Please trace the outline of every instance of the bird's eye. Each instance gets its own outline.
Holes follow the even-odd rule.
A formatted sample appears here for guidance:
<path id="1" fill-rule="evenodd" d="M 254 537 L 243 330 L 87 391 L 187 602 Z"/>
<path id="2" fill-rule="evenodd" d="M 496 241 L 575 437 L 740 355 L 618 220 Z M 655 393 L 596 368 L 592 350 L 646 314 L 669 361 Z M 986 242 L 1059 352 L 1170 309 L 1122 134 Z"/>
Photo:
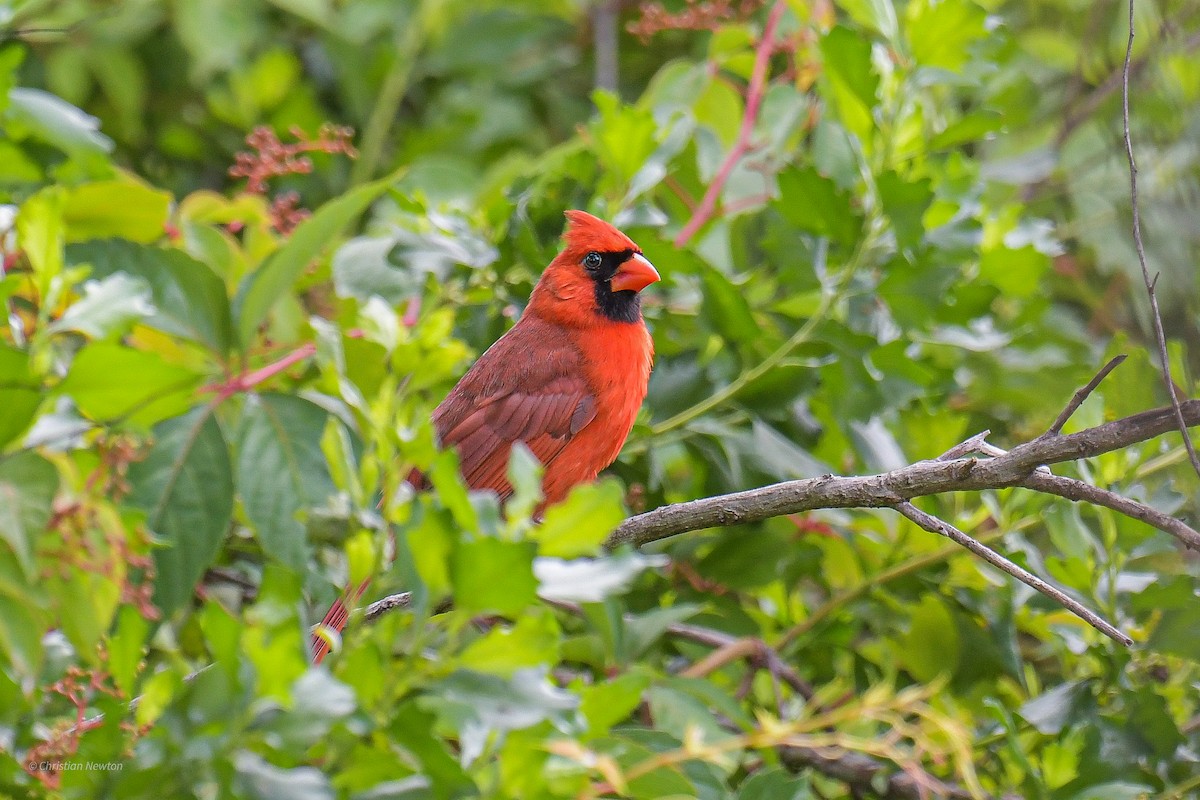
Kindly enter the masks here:
<path id="1" fill-rule="evenodd" d="M 585 256 L 583 263 L 586 268 L 592 270 L 598 269 L 602 263 L 602 257 L 598 252 L 592 251 Z"/>

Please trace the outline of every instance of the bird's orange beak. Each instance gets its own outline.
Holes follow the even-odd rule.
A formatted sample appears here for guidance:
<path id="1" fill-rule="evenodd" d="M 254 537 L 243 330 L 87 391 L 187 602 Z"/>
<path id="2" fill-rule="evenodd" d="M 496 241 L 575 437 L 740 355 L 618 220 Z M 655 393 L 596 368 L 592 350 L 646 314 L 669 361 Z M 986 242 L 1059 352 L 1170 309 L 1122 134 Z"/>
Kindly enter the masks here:
<path id="1" fill-rule="evenodd" d="M 611 291 L 630 291 L 639 292 L 647 286 L 660 280 L 660 275 L 650 262 L 641 253 L 635 253 L 619 267 L 610 282 Z"/>

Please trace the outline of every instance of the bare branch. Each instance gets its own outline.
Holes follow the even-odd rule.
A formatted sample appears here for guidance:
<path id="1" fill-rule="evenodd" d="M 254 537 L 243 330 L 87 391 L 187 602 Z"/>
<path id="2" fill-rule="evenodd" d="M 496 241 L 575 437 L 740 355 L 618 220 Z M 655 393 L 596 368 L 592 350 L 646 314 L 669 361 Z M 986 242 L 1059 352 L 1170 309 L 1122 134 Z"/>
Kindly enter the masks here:
<path id="1" fill-rule="evenodd" d="M 782 680 L 806 700 L 811 700 L 815 693 L 813 686 L 781 658 L 777 651 L 760 639 L 753 637 L 738 637 L 714 629 L 681 623 L 675 623 L 667 627 L 668 634 L 717 648 L 709 657 L 691 666 L 684 674 L 693 677 L 704 675 L 737 658 L 749 658 L 751 662 L 766 669 L 774 676 Z"/>
<path id="2" fill-rule="evenodd" d="M 1121 354 L 1111 359 L 1085 386 L 1076 391 L 1071 400 L 1055 420 L 1048 430 L 1048 434 L 1059 434 L 1067 421 L 1107 376 L 1127 358 L 1126 354 Z"/>
<path id="3" fill-rule="evenodd" d="M 832 475 L 786 482 L 735 493 L 666 506 L 626 519 L 606 541 L 610 547 L 628 544 L 639 546 L 688 531 L 759 521 L 773 517 L 826 508 L 885 508 L 916 497 L 959 491 L 976 491 L 1024 485 L 1038 466 L 1092 457 L 1151 439 L 1177 428 L 1172 408 L 1160 408 L 1127 417 L 1076 433 L 1044 435 L 991 459 L 958 458 L 945 461 L 923 461 L 886 473 L 868 476 L 838 477 Z M 1187 400 L 1179 406 L 1186 425 L 1200 425 L 1200 400 Z M 1195 548 L 1200 540 L 1175 525 L 1164 531 L 1180 538 L 1186 546 Z M 1137 517 L 1153 524 L 1151 518 Z"/>
<path id="4" fill-rule="evenodd" d="M 1156 293 L 1157 275 L 1151 279 L 1148 267 L 1141 232 L 1137 177 L 1138 173 L 1130 133 L 1129 80 L 1135 32 L 1134 0 L 1128 0 L 1128 39 L 1122 74 L 1122 109 L 1124 141 L 1129 168 L 1132 215 L 1132 231 L 1139 263 L 1151 306 L 1153 328 L 1158 348 L 1164 382 L 1171 401 L 1177 427 L 1181 434 L 1194 471 L 1200 477 L 1200 460 L 1190 436 L 1172 376 L 1162 319 Z"/>
<path id="5" fill-rule="evenodd" d="M 1035 472 L 1021 485 L 1032 490 L 1054 495 L 1076 502 L 1085 502 L 1105 507 L 1148 524 L 1170 534 L 1192 549 L 1200 550 L 1200 533 L 1180 520 L 1143 504 L 1107 490 L 1070 478 Z"/>
<path id="6" fill-rule="evenodd" d="M 894 506 L 897 511 L 927 531 L 945 536 L 961 545 L 994 566 L 1055 601 L 1109 637 L 1127 646 L 1131 646 L 1134 642 L 1131 638 L 1062 591 L 989 548 L 955 527 L 917 508 L 907 500 Z"/>
<path id="7" fill-rule="evenodd" d="M 908 772 L 889 773 L 890 766 L 863 754 L 828 748 L 817 748 L 793 746 L 779 747 L 780 759 L 788 769 L 794 771 L 811 768 L 859 789 L 888 800 L 923 800 L 934 797 L 952 800 L 982 800 L 967 788 L 943 781 L 925 773 L 918 778 Z M 1016 800 L 1015 796 L 1006 795 L 1003 800 Z"/>

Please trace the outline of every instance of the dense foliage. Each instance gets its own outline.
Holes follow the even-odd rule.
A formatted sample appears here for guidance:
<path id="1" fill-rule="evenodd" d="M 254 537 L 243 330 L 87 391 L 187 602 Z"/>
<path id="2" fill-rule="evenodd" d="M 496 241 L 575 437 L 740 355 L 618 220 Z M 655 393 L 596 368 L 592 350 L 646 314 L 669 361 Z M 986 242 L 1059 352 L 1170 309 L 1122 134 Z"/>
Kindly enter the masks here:
<path id="1" fill-rule="evenodd" d="M 1109 354 L 1132 354 L 1069 423 L 1075 428 L 1163 404 L 1165 392 L 1141 333 L 1147 319 L 1129 234 L 1118 90 L 1126 33 L 1123 4 L 946 0 L 675 4 L 621 7 L 620 93 L 591 92 L 592 11 L 576 3 L 346 0 L 0 1 L 0 292 L 8 323 L 0 337 L 0 786 L 7 797 L 579 797 L 823 798 L 848 796 L 847 782 L 794 757 L 796 745 L 867 755 L 890 772 L 930 773 L 971 792 L 1064 800 L 1185 797 L 1200 784 L 1198 569 L 1169 536 L 1118 515 L 1015 489 L 920 502 L 1100 610 L 1138 640 L 1128 651 L 1025 588 L 888 511 L 825 512 L 689 534 L 637 553 L 600 546 L 621 519 L 642 509 L 798 477 L 886 470 L 935 455 L 985 427 L 999 445 L 1038 435 Z M 506 508 L 462 488 L 452 454 L 436 451 L 429 413 L 475 357 L 511 324 L 557 245 L 567 207 L 611 218 L 639 243 L 664 276 L 644 303 L 659 355 L 646 408 L 617 465 L 534 525 L 539 465 L 518 450 L 509 469 L 518 495 Z M 1178 381 L 1191 389 L 1187 343 L 1195 335 L 1200 83 L 1192 5 L 1141 2 L 1133 75 L 1147 242 L 1166 308 Z M 1199 492 L 1176 435 L 1084 462 L 1077 475 L 1194 521 Z M 352 626 L 324 666 L 308 666 L 308 629 L 343 587 L 374 574 L 373 597 L 410 590 L 411 606 Z M 403 481 L 413 466 L 428 471 L 435 489 L 415 495 Z"/>

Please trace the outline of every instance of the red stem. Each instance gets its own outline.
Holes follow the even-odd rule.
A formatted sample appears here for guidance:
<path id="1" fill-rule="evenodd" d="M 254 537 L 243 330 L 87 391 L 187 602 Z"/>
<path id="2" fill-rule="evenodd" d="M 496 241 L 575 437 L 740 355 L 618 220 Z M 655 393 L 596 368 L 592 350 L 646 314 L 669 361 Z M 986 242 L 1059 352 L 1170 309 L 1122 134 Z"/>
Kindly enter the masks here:
<path id="1" fill-rule="evenodd" d="M 215 392 L 218 396 L 218 403 L 237 393 L 249 390 L 291 366 L 315 354 L 317 346 L 312 342 L 304 344 L 276 361 L 258 369 L 239 374 L 221 383 L 206 386 L 200 391 Z"/>
<path id="2" fill-rule="evenodd" d="M 770 57 L 774 51 L 775 33 L 786 5 L 781 0 L 772 6 L 760 40 L 756 48 L 754 65 L 748 87 L 745 108 L 737 139 L 721 165 L 692 216 L 679 233 L 674 241 L 675 247 L 681 247 L 689 241 L 703 225 L 711 219 L 715 211 L 718 198 L 725 184 L 737 163 L 750 148 L 752 135 L 755 127 L 766 87 Z"/>

